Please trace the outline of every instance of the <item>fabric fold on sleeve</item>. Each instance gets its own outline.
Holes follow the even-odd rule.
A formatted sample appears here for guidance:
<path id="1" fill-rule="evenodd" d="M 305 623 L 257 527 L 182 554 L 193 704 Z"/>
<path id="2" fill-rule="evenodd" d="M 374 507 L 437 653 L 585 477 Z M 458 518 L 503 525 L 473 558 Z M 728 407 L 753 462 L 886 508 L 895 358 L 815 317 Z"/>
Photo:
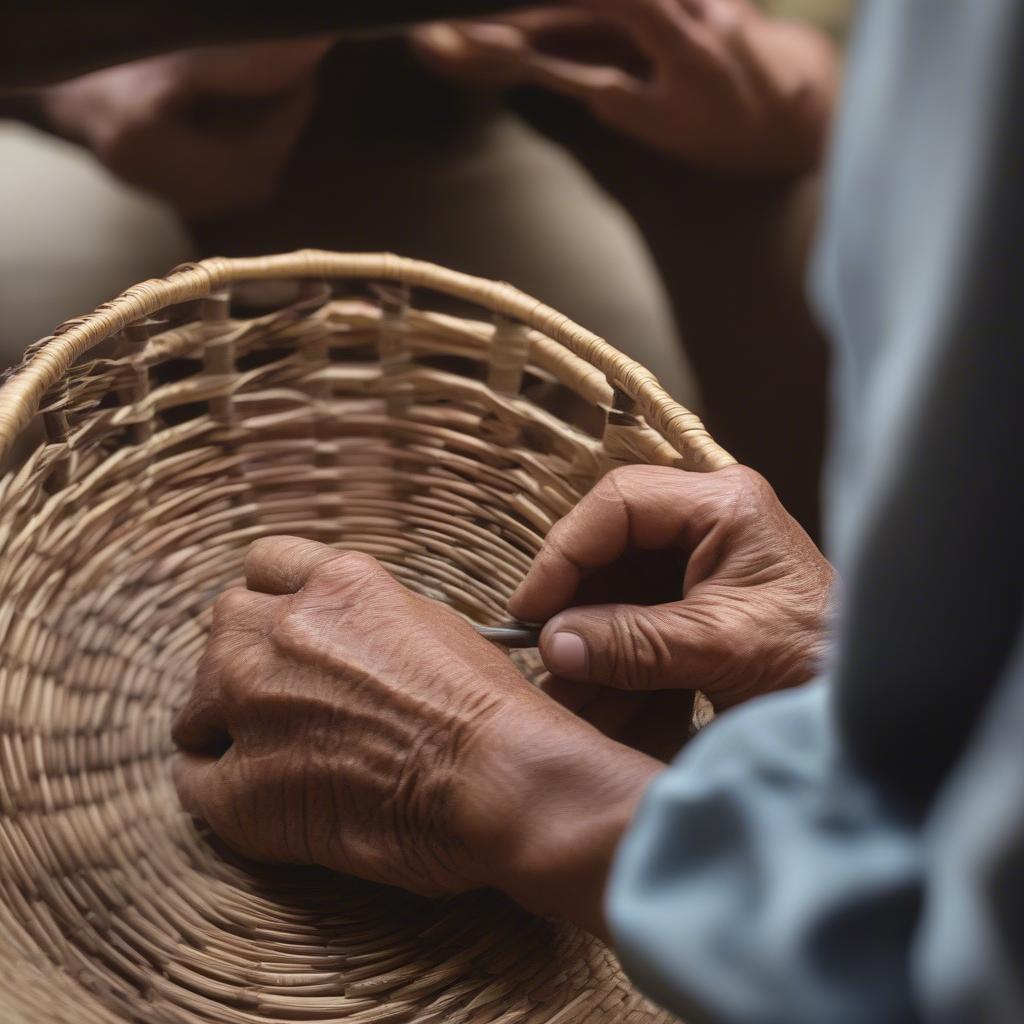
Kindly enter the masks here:
<path id="1" fill-rule="evenodd" d="M 609 925 L 625 968 L 648 995 L 692 1024 L 711 1019 L 769 1024 L 856 1024 L 915 1020 L 905 961 L 921 906 L 921 853 L 918 825 L 889 805 L 843 761 L 836 738 L 826 683 L 819 682 L 803 689 L 764 697 L 723 716 L 701 733 L 652 785 L 618 853 L 607 895 Z"/>

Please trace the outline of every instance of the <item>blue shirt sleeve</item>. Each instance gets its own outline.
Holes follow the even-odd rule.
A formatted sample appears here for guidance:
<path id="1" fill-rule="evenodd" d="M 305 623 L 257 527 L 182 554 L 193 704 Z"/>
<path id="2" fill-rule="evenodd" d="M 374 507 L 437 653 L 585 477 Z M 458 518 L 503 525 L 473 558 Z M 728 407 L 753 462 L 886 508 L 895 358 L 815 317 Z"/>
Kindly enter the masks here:
<path id="1" fill-rule="evenodd" d="M 882 802 L 876 791 L 845 763 L 831 723 L 827 686 L 821 684 L 757 700 L 722 717 L 694 739 L 674 765 L 653 783 L 618 854 L 606 902 L 610 926 L 626 970 L 649 996 L 690 1022 L 708 1020 L 801 1024 L 914 1020 L 905 969 L 906 952 L 921 902 L 921 839 L 913 823 Z"/>
<path id="2" fill-rule="evenodd" d="M 1020 1023 L 1024 1014 L 1024 641 L 964 756 L 923 819 L 886 800 L 841 754 L 825 683 L 761 699 L 726 715 L 702 733 L 652 785 L 618 854 L 606 901 L 611 931 L 626 970 L 648 995 L 689 1022 L 724 1021 L 751 1024 L 854 1024 L 927 1020 L 936 1024 Z"/>

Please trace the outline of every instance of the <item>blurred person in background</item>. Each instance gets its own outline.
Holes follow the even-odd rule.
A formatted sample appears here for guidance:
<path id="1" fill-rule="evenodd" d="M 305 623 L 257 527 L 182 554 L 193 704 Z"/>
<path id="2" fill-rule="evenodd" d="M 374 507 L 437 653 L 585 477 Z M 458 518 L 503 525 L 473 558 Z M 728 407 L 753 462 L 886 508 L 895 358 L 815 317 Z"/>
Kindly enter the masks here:
<path id="1" fill-rule="evenodd" d="M 177 52 L 100 70 L 40 91 L 30 111 L 36 125 L 86 146 L 117 179 L 164 201 L 153 205 L 132 189 L 120 189 L 53 141 L 10 128 L 0 142 L 7 187 L 3 301 L 10 310 L 0 347 L 9 362 L 36 336 L 134 281 L 201 254 L 241 255 L 310 247 L 357 250 L 389 249 L 515 283 L 599 333 L 650 368 L 676 398 L 703 413 L 724 444 L 768 475 L 801 521 L 815 531 L 823 394 L 823 350 L 799 287 L 815 202 L 814 179 L 823 149 L 838 78 L 838 51 L 822 29 L 766 14 L 746 0 L 671 0 L 633 4 L 580 0 L 562 8 L 538 8 L 505 19 L 430 25 L 405 38 L 354 39 L 330 35 Z M 841 24 L 842 0 L 805 0 L 801 13 L 827 26 Z M 505 88 L 533 84 L 579 101 L 598 118 L 594 124 L 552 95 L 506 95 Z"/>
<path id="2" fill-rule="evenodd" d="M 684 398 L 697 400 L 665 294 L 648 252 L 628 216 L 596 187 L 575 161 L 492 100 L 452 86 L 421 66 L 402 38 L 348 39 L 321 37 L 219 46 L 166 54 L 107 68 L 46 88 L 38 94 L 33 112 L 36 125 L 86 147 L 121 182 L 163 200 L 163 233 L 177 241 L 177 261 L 211 253 L 235 255 L 313 247 L 361 251 L 390 250 L 513 282 L 595 329 L 619 340 Z M 111 194 L 108 217 L 119 221 L 114 239 L 125 255 L 139 254 L 128 276 L 90 296 L 87 307 L 145 275 L 170 269 L 146 257 L 154 248 L 163 260 L 167 242 L 152 236 L 151 222 L 134 218 L 132 193 L 126 204 Z M 64 208 L 57 249 L 83 244 L 87 263 L 102 263 L 103 235 L 77 229 L 96 215 L 87 208 Z M 9 193 L 14 217 L 28 204 L 51 146 L 21 136 L 23 179 Z M 24 238 L 7 231 L 10 289 L 32 238 L 28 221 Z M 50 271 L 40 296 L 47 328 L 59 320 L 59 285 Z M 44 222 L 53 216 L 48 200 L 35 215 Z M 23 290 L 10 304 L 30 304 L 30 292 Z M 14 358 L 26 338 L 10 339 Z"/>

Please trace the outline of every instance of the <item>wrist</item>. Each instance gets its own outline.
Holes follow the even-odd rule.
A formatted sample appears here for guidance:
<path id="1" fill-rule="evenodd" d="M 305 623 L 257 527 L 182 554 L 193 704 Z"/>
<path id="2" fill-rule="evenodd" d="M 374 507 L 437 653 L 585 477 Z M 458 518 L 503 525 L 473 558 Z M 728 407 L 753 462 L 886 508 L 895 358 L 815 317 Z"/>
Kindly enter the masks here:
<path id="1" fill-rule="evenodd" d="M 471 839 L 481 870 L 483 884 L 500 889 L 531 912 L 571 920 L 603 938 L 606 934 L 603 910 L 604 891 L 614 854 L 649 783 L 664 765 L 646 755 L 615 742 L 554 703 L 531 723 L 514 716 L 496 718 L 475 751 L 474 777 L 486 781 L 486 790 L 470 798 L 478 807 L 467 816 L 478 823 Z M 488 813 L 479 813 L 483 799 L 490 804 Z"/>

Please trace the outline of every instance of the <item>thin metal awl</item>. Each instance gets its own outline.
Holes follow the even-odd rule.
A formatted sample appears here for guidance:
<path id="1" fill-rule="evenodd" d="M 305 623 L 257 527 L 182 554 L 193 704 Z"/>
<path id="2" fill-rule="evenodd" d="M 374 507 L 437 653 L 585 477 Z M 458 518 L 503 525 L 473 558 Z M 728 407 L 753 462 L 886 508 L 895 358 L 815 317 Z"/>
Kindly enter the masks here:
<path id="1" fill-rule="evenodd" d="M 486 639 L 493 643 L 511 648 L 532 648 L 538 646 L 542 625 L 516 622 L 511 622 L 497 626 L 487 626 L 471 623 L 477 632 Z"/>

